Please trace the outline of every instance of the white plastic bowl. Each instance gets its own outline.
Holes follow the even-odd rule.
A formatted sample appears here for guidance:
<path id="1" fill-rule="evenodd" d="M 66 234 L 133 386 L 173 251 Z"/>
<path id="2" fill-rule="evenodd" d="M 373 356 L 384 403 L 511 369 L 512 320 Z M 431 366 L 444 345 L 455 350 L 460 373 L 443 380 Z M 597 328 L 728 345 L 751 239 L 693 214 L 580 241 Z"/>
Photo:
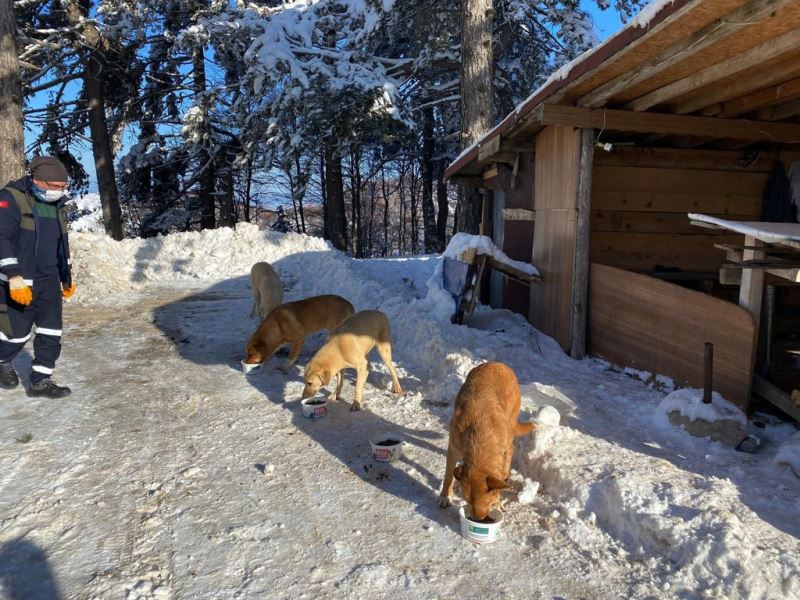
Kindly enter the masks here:
<path id="1" fill-rule="evenodd" d="M 301 401 L 301 403 L 303 414 L 306 418 L 323 418 L 327 413 L 327 401 L 318 397 L 311 397 Z"/>
<path id="2" fill-rule="evenodd" d="M 459 511 L 461 528 L 461 532 L 464 537 L 473 542 L 481 544 L 489 544 L 495 542 L 500 537 L 500 533 L 503 520 L 503 515 L 498 509 L 494 508 L 490 510 L 489 517 L 494 522 L 490 523 L 481 523 L 470 520 L 470 512 L 468 506 L 462 506 Z"/>
<path id="3" fill-rule="evenodd" d="M 388 462 L 396 460 L 402 456 L 403 450 L 403 441 L 397 434 L 385 433 L 372 438 L 370 442 L 373 457 L 376 461 L 383 462 Z M 392 445 L 386 445 L 385 442 L 390 440 L 397 441 Z"/>
<path id="4" fill-rule="evenodd" d="M 243 374 L 248 374 L 260 371 L 263 363 L 251 364 L 241 361 L 242 368 Z"/>

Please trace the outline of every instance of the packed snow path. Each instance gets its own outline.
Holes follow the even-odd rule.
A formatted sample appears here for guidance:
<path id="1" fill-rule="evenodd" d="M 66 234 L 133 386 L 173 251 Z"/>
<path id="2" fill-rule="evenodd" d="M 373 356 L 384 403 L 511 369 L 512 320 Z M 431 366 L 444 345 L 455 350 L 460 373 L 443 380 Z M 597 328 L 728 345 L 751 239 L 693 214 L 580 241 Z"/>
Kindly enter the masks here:
<path id="1" fill-rule="evenodd" d="M 260 240 L 286 285 L 287 300 L 330 291 L 350 298 L 358 309 L 382 308 L 392 320 L 395 358 L 407 396 L 389 394 L 387 372 L 376 358 L 365 391 L 366 411 L 349 413 L 353 375 L 327 417 L 315 422 L 303 419 L 299 405 L 302 367 L 322 341 L 321 334 L 309 340 L 294 371 L 285 376 L 274 368 L 283 358 L 274 358 L 261 373 L 245 378 L 237 369 L 246 337 L 253 328 L 244 263 L 232 266 L 231 255 L 253 262 L 251 233 L 210 233 L 197 243 L 197 257 L 178 263 L 167 242 L 139 241 L 106 247 L 111 241 L 83 242 L 83 256 L 97 271 L 82 271 L 86 304 L 68 306 L 64 353 L 56 377 L 75 389 L 65 401 L 30 400 L 20 391 L 0 394 L 0 598 L 116 598 L 343 597 L 588 598 L 639 597 L 777 598 L 800 597 L 800 485 L 793 475 L 771 464 L 779 443 L 795 431 L 790 425 L 765 430 L 763 452 L 748 456 L 658 425 L 653 416 L 663 395 L 599 362 L 568 360 L 554 342 L 506 311 L 476 313 L 469 328 L 449 325 L 439 304 L 421 299 L 435 260 L 353 261 L 329 251 L 300 252 L 301 239 Z M 474 546 L 459 536 L 457 508 L 439 509 L 435 502 L 444 466 L 449 405 L 469 369 L 490 358 L 511 364 L 525 389 L 559 390 L 577 406 L 566 427 L 545 428 L 519 444 L 514 467 L 542 485 L 532 504 L 522 504 L 509 492 L 503 538 L 491 547 Z M 408 442 L 406 459 L 390 466 L 371 461 L 368 439 L 383 430 L 400 432 Z M 99 301 L 111 277 L 138 282 L 123 295 Z M 207 283 L 175 274 L 197 272 L 192 260 L 203 267 Z M 29 443 L 16 442 L 28 431 L 34 436 Z M 26 374 L 28 356 L 16 364 Z"/>

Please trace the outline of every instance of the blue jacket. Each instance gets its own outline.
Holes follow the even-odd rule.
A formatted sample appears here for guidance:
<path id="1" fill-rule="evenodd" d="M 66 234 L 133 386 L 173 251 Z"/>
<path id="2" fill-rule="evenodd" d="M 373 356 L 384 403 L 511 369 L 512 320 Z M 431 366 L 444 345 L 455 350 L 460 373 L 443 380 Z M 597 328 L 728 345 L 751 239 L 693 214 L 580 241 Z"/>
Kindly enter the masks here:
<path id="1" fill-rule="evenodd" d="M 0 281 L 7 281 L 11 278 L 20 275 L 31 286 L 36 273 L 38 251 L 45 248 L 54 249 L 57 253 L 59 279 L 66 288 L 72 284 L 68 235 L 66 225 L 66 213 L 62 201 L 57 205 L 59 228 L 58 239 L 40 240 L 40 219 L 35 208 L 36 200 L 31 191 L 32 184 L 29 176 L 7 184 L 0 192 Z M 19 210 L 22 203 L 23 210 Z"/>

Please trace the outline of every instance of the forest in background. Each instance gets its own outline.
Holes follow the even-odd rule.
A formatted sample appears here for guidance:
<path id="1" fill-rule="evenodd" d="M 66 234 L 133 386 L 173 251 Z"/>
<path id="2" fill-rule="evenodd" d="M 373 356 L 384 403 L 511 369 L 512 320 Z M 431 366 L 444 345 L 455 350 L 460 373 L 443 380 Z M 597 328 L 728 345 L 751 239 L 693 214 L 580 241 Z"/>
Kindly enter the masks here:
<path id="1" fill-rule="evenodd" d="M 81 156 L 93 156 L 106 231 L 115 238 L 230 226 L 244 220 L 322 236 L 356 258 L 441 251 L 453 230 L 475 230 L 478 198 L 447 184 L 442 177 L 447 164 L 535 89 L 554 69 L 595 44 L 591 19 L 576 0 L 421 0 L 301 0 L 294 2 L 227 0 L 0 0 L 0 97 L 0 171 L 5 181 L 24 172 L 24 160 L 38 154 L 55 154 L 69 167 L 72 193 L 85 192 L 91 180 Z M 598 8 L 618 11 L 625 19 L 638 9 L 638 0 L 597 0 Z M 23 125 L 34 143 L 23 146 Z"/>

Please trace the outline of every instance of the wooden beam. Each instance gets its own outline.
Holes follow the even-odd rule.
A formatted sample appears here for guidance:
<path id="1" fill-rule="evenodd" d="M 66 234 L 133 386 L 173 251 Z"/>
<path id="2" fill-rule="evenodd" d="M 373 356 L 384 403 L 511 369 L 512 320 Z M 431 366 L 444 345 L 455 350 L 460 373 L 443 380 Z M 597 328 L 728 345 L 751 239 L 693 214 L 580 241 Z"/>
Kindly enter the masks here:
<path id="1" fill-rule="evenodd" d="M 588 309 L 588 294 L 590 265 L 589 261 L 591 222 L 590 217 L 590 205 L 595 142 L 593 129 L 583 129 L 580 133 L 580 151 L 578 163 L 576 194 L 576 247 L 573 273 L 572 316 L 571 358 L 582 359 L 586 356 L 586 332 Z"/>
<path id="2" fill-rule="evenodd" d="M 541 281 L 541 277 L 539 276 L 529 274 L 514 267 L 498 261 L 491 256 L 487 256 L 487 260 L 486 265 L 512 278 L 527 284 Z"/>
<path id="3" fill-rule="evenodd" d="M 526 209 L 512 208 L 503 208 L 502 213 L 504 220 L 511 221 L 535 221 L 535 211 Z"/>
<path id="4" fill-rule="evenodd" d="M 800 77 L 758 91 L 723 103 L 716 104 L 703 111 L 704 115 L 725 118 L 735 117 L 764 107 L 782 103 L 800 96 Z"/>
<path id="5" fill-rule="evenodd" d="M 785 5 L 792 4 L 795 0 L 757 0 L 747 4 L 732 12 L 717 19 L 692 35 L 677 42 L 636 68 L 634 73 L 624 73 L 593 90 L 578 100 L 578 106 L 595 107 L 604 105 L 610 98 L 627 88 L 632 87 L 661 73 L 673 66 L 688 59 L 725 38 L 741 31 L 742 27 L 767 17 Z"/>
<path id="6" fill-rule="evenodd" d="M 779 143 L 800 143 L 800 125 L 796 124 L 752 121 L 744 119 L 719 119 L 712 117 L 689 116 L 658 113 L 647 113 L 619 110 L 583 108 L 557 105 L 543 104 L 536 109 L 537 117 L 542 125 L 570 125 L 577 128 L 590 128 L 629 132 L 686 136 L 707 137 L 717 139 L 740 139 L 752 142 L 761 141 L 769 141 Z"/>
<path id="7" fill-rule="evenodd" d="M 710 105 L 735 98 L 748 95 L 763 88 L 774 86 L 784 81 L 796 78 L 800 73 L 800 56 L 795 53 L 792 57 L 780 61 L 765 64 L 756 69 L 742 73 L 733 81 L 727 80 L 716 85 L 689 94 L 667 105 L 669 111 L 678 114 L 687 114 L 695 112 Z"/>
<path id="8" fill-rule="evenodd" d="M 790 396 L 759 375 L 754 375 L 753 388 L 754 392 L 765 399 L 785 413 L 793 418 L 796 422 L 800 423 L 800 409 L 794 405 Z"/>
<path id="9" fill-rule="evenodd" d="M 786 53 L 795 52 L 800 44 L 800 29 L 795 29 L 787 33 L 697 72 L 651 92 L 624 105 L 626 109 L 637 111 L 644 111 L 656 105 L 665 103 L 677 97 L 749 68 L 759 66 Z"/>
<path id="10" fill-rule="evenodd" d="M 762 109 L 756 112 L 755 117 L 758 119 L 768 121 L 778 121 L 795 115 L 800 114 L 800 98 L 781 105 Z"/>
<path id="11" fill-rule="evenodd" d="M 498 176 L 498 169 L 496 164 L 494 164 L 482 172 L 482 178 L 484 181 L 494 178 Z"/>
<path id="12" fill-rule="evenodd" d="M 755 366 L 755 362 L 759 339 L 763 290 L 764 271 L 756 269 L 744 269 L 742 273 L 740 286 L 739 305 L 750 313 L 754 322 L 754 337 L 752 353 L 751 372 Z M 763 260 L 765 252 L 758 250 L 743 250 L 742 257 L 744 261 Z M 756 247 L 763 247 L 764 243 L 751 236 L 745 236 L 745 246 Z"/>

